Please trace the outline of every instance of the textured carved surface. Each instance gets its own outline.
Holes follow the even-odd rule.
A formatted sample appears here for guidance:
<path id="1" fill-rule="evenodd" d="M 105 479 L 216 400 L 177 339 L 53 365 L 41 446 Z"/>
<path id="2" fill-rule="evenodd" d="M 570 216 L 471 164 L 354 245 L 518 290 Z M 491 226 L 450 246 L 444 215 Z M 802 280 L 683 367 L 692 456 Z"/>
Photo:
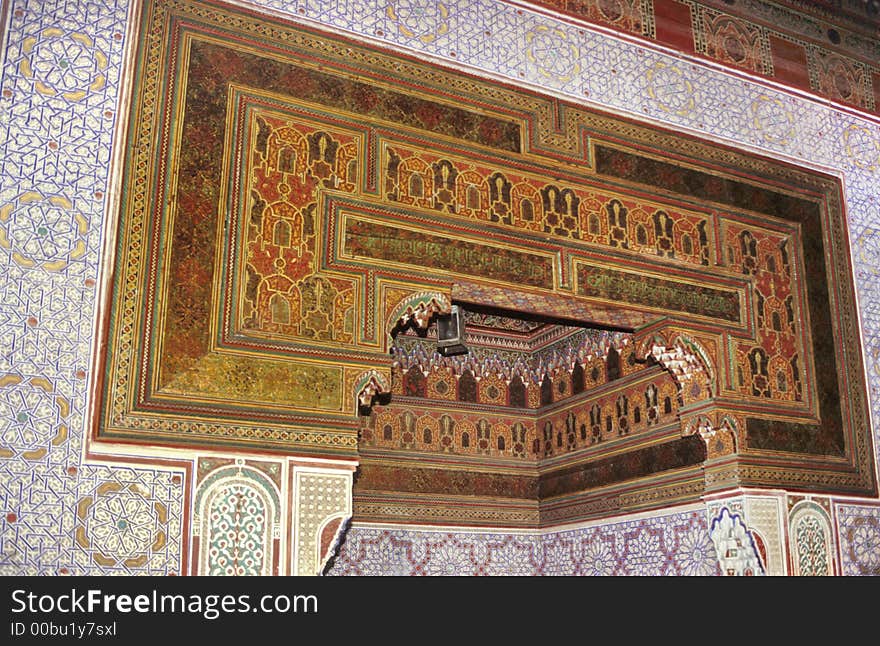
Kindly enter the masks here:
<path id="1" fill-rule="evenodd" d="M 351 486 L 352 478 L 350 473 L 339 474 L 328 471 L 322 472 L 294 467 L 293 493 L 295 513 L 292 540 L 294 550 L 291 557 L 293 562 L 293 574 L 307 576 L 320 574 L 331 554 L 322 552 L 322 549 L 332 549 L 335 545 L 335 540 L 326 540 L 322 533 L 327 524 L 335 520 L 347 521 L 351 514 Z"/>
<path id="2" fill-rule="evenodd" d="M 97 290 L 100 239 L 108 232 L 112 179 L 108 163 L 120 149 L 112 140 L 120 88 L 130 71 L 122 67 L 123 49 L 134 31 L 126 23 L 127 3 L 37 2 L 22 0 L 9 6 L 0 108 L 5 111 L 9 145 L 2 150 L 0 205 L 18 204 L 19 210 L 0 209 L 0 226 L 9 245 L 1 245 L 0 373 L 18 375 L 50 408 L 12 397 L 12 385 L 1 390 L 4 449 L 22 454 L 47 449 L 43 458 L 11 457 L 0 462 L 3 486 L 2 571 L 11 574 L 181 572 L 186 566 L 190 477 L 186 461 L 175 463 L 171 456 L 131 458 L 129 465 L 95 466 L 83 461 L 89 352 Z M 876 184 L 880 158 L 875 124 L 856 115 L 721 73 L 588 30 L 581 37 L 565 23 L 527 10 L 517 15 L 496 2 L 450 2 L 445 13 L 407 11 L 418 3 L 402 2 L 393 19 L 357 3 L 300 3 L 304 17 L 337 29 L 381 39 L 389 46 L 463 65 L 517 83 L 524 79 L 574 99 L 585 96 L 607 110 L 647 115 L 673 129 L 699 132 L 735 145 L 740 142 L 771 155 L 831 168 L 845 178 L 854 270 L 860 295 L 869 385 L 877 391 L 878 273 Z M 110 482 L 137 486 L 168 510 L 168 542 L 144 564 L 123 565 L 125 554 L 108 554 L 118 565 L 98 564 L 89 548 L 76 542 L 76 502 L 95 497 L 99 485 Z M 877 574 L 878 537 L 876 503 L 846 501 L 835 506 L 843 574 Z M 793 19 L 794 13 L 755 13 L 755 5 L 770 10 L 762 0 L 738 0 L 735 6 L 713 0 L 715 10 L 732 12 L 742 7 L 779 29 L 799 28 L 806 39 L 826 39 L 825 14 L 795 0 L 785 6 L 806 7 L 821 19 Z M 578 71 L 547 77 L 535 37 L 529 40 L 531 56 L 510 57 L 505 38 L 550 34 L 555 64 L 579 63 Z M 613 26 L 652 34 L 653 15 L 642 11 L 652 3 L 627 3 L 624 24 L 603 13 Z M 683 99 L 676 108 L 669 96 L 649 91 L 645 73 L 659 63 Z M 46 197 L 45 220 L 24 217 L 35 204 L 15 199 L 31 190 Z M 284 438 L 311 444 L 319 433 L 302 429 Z M 259 3 L 282 13 L 292 11 L 290 2 L 268 0 Z M 63 424 L 68 428 L 67 438 L 43 446 L 41 438 L 55 436 Z M 69 58 L 67 69 L 48 65 L 62 49 Z M 876 410 L 854 406 L 855 419 L 878 415 Z M 707 151 L 713 159 L 735 159 L 732 150 Z M 621 128 L 621 137 L 645 131 L 631 124 Z M 547 138 L 578 148 L 550 128 Z M 267 425 L 252 430 L 267 437 L 278 431 Z M 109 549 L 111 537 L 100 533 L 103 549 Z M 30 413 L 26 423 L 17 419 L 21 412 Z M 615 5 L 589 1 L 583 6 Z M 551 124 L 549 112 L 538 118 Z M 656 521 L 673 526 L 667 516 Z M 66 413 L 58 401 L 71 405 Z"/>

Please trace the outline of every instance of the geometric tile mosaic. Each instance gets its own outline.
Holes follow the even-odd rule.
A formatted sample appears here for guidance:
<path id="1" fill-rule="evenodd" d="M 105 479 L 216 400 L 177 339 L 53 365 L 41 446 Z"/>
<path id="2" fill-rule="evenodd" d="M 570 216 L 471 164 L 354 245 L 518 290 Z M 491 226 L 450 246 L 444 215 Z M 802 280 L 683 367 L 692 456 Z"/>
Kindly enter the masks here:
<path id="1" fill-rule="evenodd" d="M 4 575 L 106 574 L 110 573 L 162 575 L 181 571 L 180 547 L 183 513 L 182 476 L 156 470 L 95 466 L 31 465 L 22 460 L 4 461 L 0 475 L 2 486 L 2 524 L 0 530 L 0 570 Z"/>
<path id="2" fill-rule="evenodd" d="M 843 575 L 880 575 L 880 508 L 873 506 L 849 505 L 841 504 L 836 507 L 840 528 L 840 559 Z"/>
<path id="3" fill-rule="evenodd" d="M 5 574 L 169 573 L 179 571 L 184 492 L 182 474 L 158 468 L 94 466 L 82 463 L 89 359 L 94 335 L 92 321 L 98 273 L 101 223 L 106 204 L 110 156 L 117 106 L 127 12 L 126 3 L 46 2 L 12 2 L 7 15 L 0 106 L 0 252 L 0 444 L 0 497 L 3 513 L 0 528 L 0 570 Z"/>
<path id="4" fill-rule="evenodd" d="M 829 513 L 821 505 L 810 501 L 799 501 L 789 509 L 789 532 L 791 537 L 790 544 L 792 551 L 792 575 L 797 576 L 829 576 L 834 574 L 833 559 L 834 545 L 832 537 Z"/>
<path id="5" fill-rule="evenodd" d="M 126 42 L 131 38 L 126 0 L 12 0 L 6 13 L 0 82 L 0 526 L 0 574 L 171 573 L 182 569 L 185 481 L 180 471 L 167 467 L 89 465 L 83 458 L 101 245 L 112 195 L 110 173 Z M 840 174 L 844 178 L 876 447 L 880 445 L 880 281 L 877 240 L 880 236 L 880 125 L 875 118 L 815 101 L 578 25 L 497 0 L 362 2 L 267 0 L 251 4 L 403 50 L 569 99 Z M 355 526 L 349 532 L 331 574 L 712 574 L 719 570 L 703 512 L 689 511 L 541 535 L 417 530 Z M 880 547 L 880 505 L 871 501 L 835 504 L 841 574 L 878 574 Z"/>
<path id="6" fill-rule="evenodd" d="M 327 573 L 332 576 L 355 575 L 442 575 L 446 576 L 487 575 L 537 576 L 541 575 L 586 576 L 631 575 L 715 575 L 720 573 L 714 547 L 708 535 L 704 513 L 700 509 L 655 517 L 540 534 L 518 534 L 505 532 L 417 530 L 369 525 L 352 525 L 333 565 Z"/>

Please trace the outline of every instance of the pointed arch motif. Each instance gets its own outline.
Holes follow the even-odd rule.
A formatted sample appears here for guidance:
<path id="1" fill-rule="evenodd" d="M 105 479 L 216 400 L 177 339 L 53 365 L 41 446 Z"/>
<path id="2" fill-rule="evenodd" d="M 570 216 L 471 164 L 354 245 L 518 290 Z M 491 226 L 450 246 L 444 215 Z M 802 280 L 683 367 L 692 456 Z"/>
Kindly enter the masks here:
<path id="1" fill-rule="evenodd" d="M 353 397 L 360 412 L 370 408 L 376 397 L 391 393 L 391 386 L 389 378 L 383 373 L 376 370 L 369 370 L 360 374 L 355 382 Z"/>
<path id="2" fill-rule="evenodd" d="M 235 464 L 217 469 L 200 483 L 195 494 L 194 539 L 198 575 L 257 576 L 277 574 L 280 533 L 280 492 L 278 486 L 262 472 L 246 464 L 244 460 L 238 459 Z"/>
<path id="3" fill-rule="evenodd" d="M 684 334 L 678 334 L 668 342 L 662 334 L 655 334 L 649 338 L 641 341 L 639 345 L 639 356 L 646 358 L 650 357 L 670 372 L 676 380 L 679 387 L 679 395 L 683 404 L 693 403 L 714 397 L 717 392 L 716 373 L 708 354 L 699 342 Z"/>
<path id="4" fill-rule="evenodd" d="M 707 448 L 707 458 L 715 458 L 735 453 L 738 445 L 737 440 L 740 425 L 734 417 L 727 415 L 718 416 L 711 412 L 706 414 L 698 414 L 686 419 L 682 420 L 682 436 L 699 434 L 706 444 Z"/>
<path id="5" fill-rule="evenodd" d="M 830 518 L 828 514 L 820 505 L 808 500 L 796 503 L 789 513 L 789 534 L 792 571 L 793 576 L 832 576 L 834 572 L 834 545 Z"/>
<path id="6" fill-rule="evenodd" d="M 712 401 L 719 391 L 716 369 L 705 346 L 690 335 L 674 330 L 656 332 L 637 342 L 637 356 L 656 362 L 671 374 L 677 387 L 680 408 L 685 411 L 692 410 L 696 412 L 681 414 L 682 436 L 698 434 L 706 444 L 708 459 L 734 454 L 741 443 L 740 434 L 744 427 L 735 417 L 717 409 L 712 405 Z"/>
<path id="7" fill-rule="evenodd" d="M 729 576 L 763 576 L 766 572 L 760 559 L 753 535 L 746 525 L 740 513 L 732 512 L 724 505 L 716 517 L 712 519 L 709 530 L 710 537 L 714 545 L 720 563 L 722 574 Z"/>
<path id="8" fill-rule="evenodd" d="M 451 301 L 448 295 L 438 292 L 420 292 L 409 295 L 400 301 L 392 310 L 386 322 L 385 328 L 388 332 L 388 336 L 392 339 L 408 325 L 412 324 L 420 329 L 426 329 L 429 325 L 432 318 L 437 314 L 445 314 L 451 312 Z"/>
<path id="9" fill-rule="evenodd" d="M 272 130 L 268 137 L 266 147 L 266 156 L 267 166 L 270 171 L 286 173 L 303 177 L 307 171 L 308 153 L 308 143 L 303 135 L 297 129 L 290 127 L 283 127 Z"/>

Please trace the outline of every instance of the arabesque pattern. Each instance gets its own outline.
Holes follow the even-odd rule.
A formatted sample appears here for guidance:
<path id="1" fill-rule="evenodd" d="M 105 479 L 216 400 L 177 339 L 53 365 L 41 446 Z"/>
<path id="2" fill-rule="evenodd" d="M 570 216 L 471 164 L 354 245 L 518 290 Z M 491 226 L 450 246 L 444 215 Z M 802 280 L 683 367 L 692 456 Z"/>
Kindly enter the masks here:
<path id="1" fill-rule="evenodd" d="M 100 242 L 110 226 L 110 169 L 121 82 L 130 71 L 122 68 L 123 50 L 132 34 L 125 1 L 109 2 L 13 0 L 7 7 L 0 101 L 3 134 L 0 157 L 0 370 L 5 380 L 0 392 L 3 455 L 0 461 L 0 568 L 6 574 L 180 573 L 184 568 L 189 481 L 185 463 L 133 457 L 128 464 L 95 466 L 84 457 L 90 352 L 95 348 L 93 326 L 101 259 Z M 569 100 L 583 102 L 774 156 L 829 168 L 845 178 L 845 199 L 873 408 L 856 412 L 873 418 L 875 431 L 880 428 L 880 280 L 877 242 L 880 208 L 875 188 L 880 178 L 880 128 L 871 118 L 710 68 L 537 12 L 490 0 L 431 3 L 432 11 L 419 11 L 420 3 L 399 1 L 380 9 L 371 3 L 251 2 L 358 36 L 518 83 L 541 87 Z M 570 552 L 567 544 L 543 550 L 560 569 L 617 573 L 669 571 L 669 553 L 684 573 L 716 573 L 716 559 L 706 547 L 706 526 L 695 524 L 675 552 L 652 550 L 650 539 L 629 548 L 621 533 L 625 523 L 579 531 L 618 537 Z M 873 501 L 834 503 L 843 574 L 877 574 L 878 505 Z M 811 55 L 815 90 L 832 92 L 832 96 L 869 107 L 877 75 L 861 66 L 840 67 L 828 55 Z M 647 2 L 591 2 L 583 17 L 649 37 L 655 31 Z M 437 549 L 436 572 L 470 572 L 477 567 L 468 556 L 472 541 L 443 539 Z M 532 571 L 534 549 L 508 534 L 499 534 L 493 544 L 506 545 L 513 568 Z M 650 525 L 672 537 L 681 525 L 676 516 L 661 515 L 632 523 L 633 540 Z M 383 546 L 391 540 L 354 532 L 337 567 L 359 570 L 352 556 L 368 538 Z M 409 574 L 420 561 L 382 547 Z M 387 571 L 369 551 L 359 571 Z M 676 82 L 665 92 L 657 91 L 660 77 Z M 509 47 L 510 42 L 525 43 L 531 33 L 530 48 Z M 628 571 L 624 554 L 640 565 Z M 736 46 L 725 46 L 725 55 L 736 57 Z"/>

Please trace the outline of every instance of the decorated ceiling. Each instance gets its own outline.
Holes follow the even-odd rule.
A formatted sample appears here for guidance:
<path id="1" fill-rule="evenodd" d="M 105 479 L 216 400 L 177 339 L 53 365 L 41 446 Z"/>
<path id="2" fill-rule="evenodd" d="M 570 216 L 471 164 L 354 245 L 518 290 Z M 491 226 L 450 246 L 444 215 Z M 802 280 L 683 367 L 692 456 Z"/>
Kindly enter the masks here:
<path id="1" fill-rule="evenodd" d="M 880 508 L 875 481 L 880 413 L 880 155 L 877 0 L 455 0 L 241 0 L 234 3 L 112 0 L 11 0 L 2 6 L 0 192 L 0 572 L 7 574 L 415 574 L 880 574 Z M 454 304 L 464 314 L 466 354 L 437 354 L 438 328 Z"/>
<path id="2" fill-rule="evenodd" d="M 538 0 L 537 5 L 659 43 L 677 51 L 720 63 L 732 69 L 755 75 L 877 114 L 880 108 L 880 1 L 871 0 Z"/>
<path id="3" fill-rule="evenodd" d="M 489 81 L 222 3 L 189 1 L 147 3 L 142 13 L 127 142 L 94 437 L 119 443 L 233 449 L 361 461 L 354 490 L 354 519 L 544 527 L 575 520 L 698 500 L 706 493 L 737 486 L 791 487 L 822 493 L 873 494 L 876 490 L 841 184 L 837 178 L 628 121 L 511 85 Z M 435 349 L 436 319 L 455 304 L 465 307 L 470 352 L 443 358 Z"/>

